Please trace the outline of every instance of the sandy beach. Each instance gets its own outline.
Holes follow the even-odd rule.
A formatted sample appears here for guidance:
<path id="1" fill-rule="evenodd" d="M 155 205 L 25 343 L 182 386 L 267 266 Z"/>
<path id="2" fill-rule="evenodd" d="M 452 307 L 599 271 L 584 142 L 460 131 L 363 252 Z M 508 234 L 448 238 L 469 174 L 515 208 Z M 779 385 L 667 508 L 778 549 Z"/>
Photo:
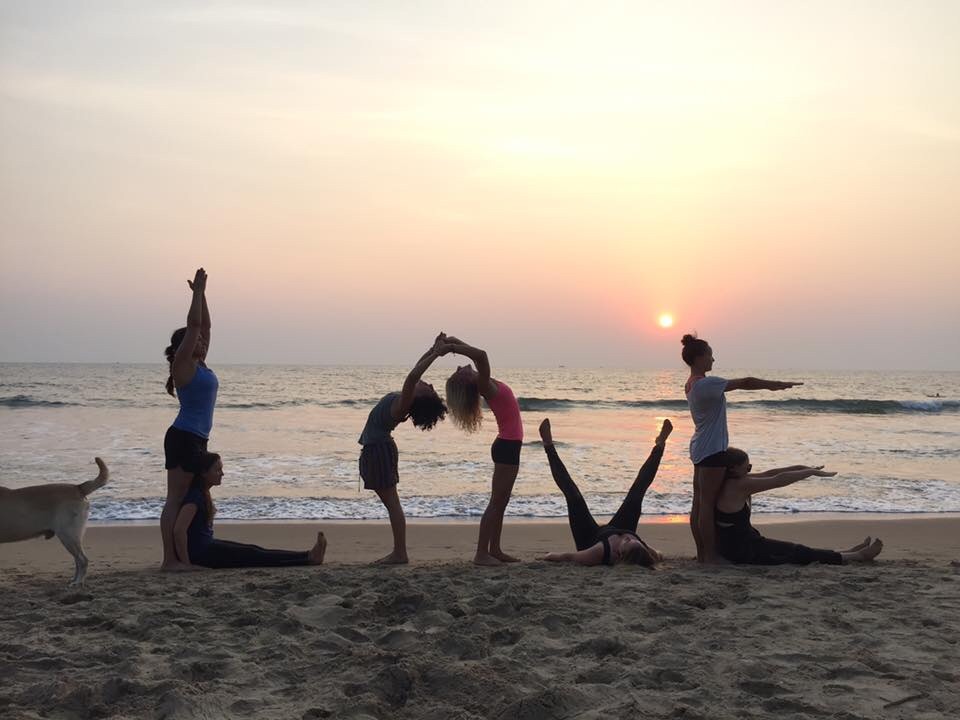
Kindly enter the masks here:
<path id="1" fill-rule="evenodd" d="M 476 528 L 470 523 L 418 523 L 409 525 L 412 565 L 382 570 L 363 564 L 386 551 L 389 533 L 383 523 L 326 523 L 329 564 L 316 568 L 220 571 L 171 576 L 158 573 L 156 526 L 95 526 L 88 529 L 86 547 L 92 565 L 83 591 L 66 589 L 73 563 L 55 539 L 0 546 L 0 594 L 5 610 L 0 625 L 0 715 L 12 718 L 616 718 L 761 718 L 947 718 L 960 714 L 960 580 L 949 561 L 960 557 L 960 519 L 857 519 L 765 523 L 765 535 L 842 548 L 870 534 L 885 539 L 882 559 L 870 566 L 701 569 L 692 560 L 688 529 L 681 523 L 643 523 L 640 534 L 672 558 L 657 570 L 562 567 L 534 559 L 547 550 L 570 546 L 566 524 L 555 522 L 509 523 L 504 545 L 523 556 L 523 564 L 482 570 L 467 563 Z M 217 536 L 292 548 L 307 547 L 317 526 L 298 524 L 221 524 Z"/>

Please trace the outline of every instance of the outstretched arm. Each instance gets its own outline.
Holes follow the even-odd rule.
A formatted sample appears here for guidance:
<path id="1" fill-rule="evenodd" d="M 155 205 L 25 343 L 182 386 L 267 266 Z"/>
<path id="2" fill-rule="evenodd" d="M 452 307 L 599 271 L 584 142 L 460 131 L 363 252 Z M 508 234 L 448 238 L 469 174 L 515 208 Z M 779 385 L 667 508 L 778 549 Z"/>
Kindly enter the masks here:
<path id="1" fill-rule="evenodd" d="M 497 390 L 495 384 L 490 382 L 491 371 L 487 355 L 484 350 L 474 347 L 453 336 L 446 336 L 440 345 L 440 349 L 443 354 L 451 352 L 465 356 L 474 362 L 478 373 L 478 388 L 481 395 L 488 398 L 496 395 Z"/>
<path id="2" fill-rule="evenodd" d="M 765 477 L 749 475 L 745 476 L 742 481 L 742 488 L 750 495 L 768 490 L 787 486 L 810 477 L 834 477 L 837 473 L 822 470 L 822 466 L 817 468 L 807 468 L 786 471 L 775 475 Z"/>
<path id="3" fill-rule="evenodd" d="M 588 548 L 577 552 L 555 553 L 548 553 L 543 560 L 554 562 L 570 562 L 581 565 L 589 566 L 593 566 L 602 564 L 603 558 L 603 544 L 599 542 Z"/>
<path id="4" fill-rule="evenodd" d="M 751 477 L 756 477 L 760 478 L 765 477 L 770 477 L 784 472 L 807 469 L 811 469 L 811 466 L 801 465 L 793 465 L 784 467 L 776 468 L 757 473 L 750 473 Z"/>
<path id="5" fill-rule="evenodd" d="M 440 355 L 436 342 L 418 361 L 406 377 L 400 396 L 394 403 L 391 412 L 393 419 L 399 421 L 406 417 L 413 403 L 416 387 L 423 374 Z"/>
<path id="6" fill-rule="evenodd" d="M 767 380 L 751 377 L 740 378 L 728 380 L 724 391 L 727 392 L 734 390 L 767 390 L 776 391 L 788 389 L 796 386 L 803 385 L 803 382 L 780 381 Z"/>
<path id="7" fill-rule="evenodd" d="M 197 342 L 203 330 L 204 297 L 206 280 L 206 272 L 201 268 L 196 271 L 194 279 L 191 284 L 192 290 L 192 299 L 187 318 L 187 331 L 176 352 L 173 360 L 172 373 L 176 387 L 182 387 L 191 381 L 196 370 L 196 365 L 193 357 Z"/>

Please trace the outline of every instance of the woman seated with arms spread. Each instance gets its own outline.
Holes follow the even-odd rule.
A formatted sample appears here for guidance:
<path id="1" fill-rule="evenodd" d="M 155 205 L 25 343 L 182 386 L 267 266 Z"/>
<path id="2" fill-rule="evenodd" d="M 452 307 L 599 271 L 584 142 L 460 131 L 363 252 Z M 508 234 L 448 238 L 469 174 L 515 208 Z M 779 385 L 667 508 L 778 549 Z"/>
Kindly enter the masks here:
<path id="1" fill-rule="evenodd" d="M 879 554 L 883 546 L 881 540 L 868 537 L 861 543 L 845 551 L 824 550 L 793 543 L 765 538 L 750 524 L 751 498 L 753 494 L 789 485 L 810 477 L 834 477 L 836 473 L 822 470 L 823 466 L 793 466 L 773 469 L 760 473 L 751 473 L 752 466 L 745 451 L 730 446 L 727 450 L 730 463 L 715 506 L 715 525 L 718 550 L 721 556 L 731 562 L 741 564 L 772 565 L 789 564 L 805 565 L 815 562 L 835 565 L 870 561 Z"/>
<path id="2" fill-rule="evenodd" d="M 270 550 L 254 545 L 215 539 L 213 532 L 213 518 L 215 510 L 210 493 L 210 487 L 222 484 L 223 466 L 220 456 L 216 453 L 204 452 L 197 463 L 198 470 L 190 487 L 181 504 L 174 528 L 174 538 L 178 557 L 185 562 L 208 568 L 274 567 L 309 565 L 319 565 L 323 563 L 327 542 L 322 531 L 318 533 L 316 544 L 308 551 Z"/>
<path id="3" fill-rule="evenodd" d="M 613 565 L 620 561 L 649 567 L 662 560 L 662 555 L 642 541 L 636 532 L 642 509 L 643 497 L 654 479 L 662 457 L 666 440 L 673 428 L 669 420 L 665 420 L 650 455 L 640 470 L 621 507 L 606 525 L 600 526 L 592 516 L 582 495 L 561 461 L 553 443 L 549 418 L 540 424 L 540 433 L 555 482 L 563 493 L 567 502 L 569 522 L 577 550 L 573 553 L 548 553 L 544 560 L 559 562 L 571 562 L 582 565 Z"/>

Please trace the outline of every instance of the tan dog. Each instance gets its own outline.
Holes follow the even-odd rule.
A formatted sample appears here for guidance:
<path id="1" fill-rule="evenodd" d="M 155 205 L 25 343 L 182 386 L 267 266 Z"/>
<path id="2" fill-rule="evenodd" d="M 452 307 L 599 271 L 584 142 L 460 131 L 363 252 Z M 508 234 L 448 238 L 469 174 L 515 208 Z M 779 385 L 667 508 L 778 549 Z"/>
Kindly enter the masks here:
<path id="1" fill-rule="evenodd" d="M 82 549 L 82 541 L 89 510 L 89 504 L 85 497 L 106 484 L 109 474 L 107 466 L 98 456 L 95 461 L 99 468 L 99 473 L 96 479 L 79 484 L 50 484 L 33 486 L 17 489 L 0 488 L 0 542 L 14 542 L 42 536 L 48 539 L 56 535 L 75 559 L 76 569 L 71 586 L 83 585 L 88 564 L 88 560 Z"/>

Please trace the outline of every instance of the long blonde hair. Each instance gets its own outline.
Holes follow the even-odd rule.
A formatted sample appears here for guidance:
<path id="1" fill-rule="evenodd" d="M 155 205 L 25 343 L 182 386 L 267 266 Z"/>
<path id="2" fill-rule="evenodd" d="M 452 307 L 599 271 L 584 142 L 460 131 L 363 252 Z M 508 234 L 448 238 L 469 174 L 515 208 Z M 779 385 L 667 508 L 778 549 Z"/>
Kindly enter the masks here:
<path id="1" fill-rule="evenodd" d="M 463 374 L 457 371 L 447 379 L 445 388 L 446 402 L 454 424 L 469 433 L 475 432 L 480 429 L 483 417 L 480 401 L 480 394 L 476 378 L 466 380 Z"/>

